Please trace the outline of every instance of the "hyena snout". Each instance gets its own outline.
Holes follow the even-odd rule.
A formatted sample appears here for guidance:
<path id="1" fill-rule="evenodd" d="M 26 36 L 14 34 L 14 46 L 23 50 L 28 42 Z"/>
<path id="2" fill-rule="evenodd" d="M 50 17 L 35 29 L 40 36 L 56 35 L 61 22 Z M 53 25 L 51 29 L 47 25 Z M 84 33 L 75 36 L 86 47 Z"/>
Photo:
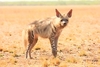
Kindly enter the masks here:
<path id="1" fill-rule="evenodd" d="M 63 22 L 63 25 L 66 26 L 68 24 L 65 22 Z"/>
<path id="2" fill-rule="evenodd" d="M 61 26 L 66 26 L 68 22 L 64 21 L 62 21 L 61 24 Z"/>
<path id="3" fill-rule="evenodd" d="M 68 22 L 68 19 L 61 19 L 61 26 L 66 26 Z"/>

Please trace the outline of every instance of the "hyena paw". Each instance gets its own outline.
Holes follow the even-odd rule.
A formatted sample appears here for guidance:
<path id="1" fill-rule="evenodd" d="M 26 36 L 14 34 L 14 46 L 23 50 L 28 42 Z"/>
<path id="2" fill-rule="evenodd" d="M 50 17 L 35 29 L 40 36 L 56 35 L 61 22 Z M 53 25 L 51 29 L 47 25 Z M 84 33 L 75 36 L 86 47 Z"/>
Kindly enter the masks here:
<path id="1" fill-rule="evenodd" d="M 57 55 L 57 50 L 53 51 L 52 52 L 54 57 L 58 56 Z"/>

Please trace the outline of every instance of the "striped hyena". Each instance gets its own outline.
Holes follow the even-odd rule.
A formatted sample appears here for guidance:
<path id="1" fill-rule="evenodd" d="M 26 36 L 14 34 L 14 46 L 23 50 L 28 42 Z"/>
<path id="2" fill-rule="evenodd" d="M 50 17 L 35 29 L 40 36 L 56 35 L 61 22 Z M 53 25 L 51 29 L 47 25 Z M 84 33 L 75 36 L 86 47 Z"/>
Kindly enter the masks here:
<path id="1" fill-rule="evenodd" d="M 50 40 L 52 51 L 53 56 L 56 57 L 57 55 L 57 44 L 59 36 L 62 30 L 67 24 L 69 21 L 69 19 L 72 15 L 72 9 L 65 15 L 66 14 L 62 15 L 57 9 L 55 9 L 56 15 L 55 17 L 48 18 L 44 20 L 34 21 L 34 22 L 29 24 L 27 28 L 23 31 L 24 43 L 25 47 L 27 47 L 26 55 L 26 59 L 28 56 L 28 54 L 30 58 L 32 58 L 31 55 L 31 51 L 33 47 L 34 47 L 38 40 L 38 36 L 42 37 L 43 38 L 48 38 Z M 27 46 L 28 43 L 28 48 Z"/>

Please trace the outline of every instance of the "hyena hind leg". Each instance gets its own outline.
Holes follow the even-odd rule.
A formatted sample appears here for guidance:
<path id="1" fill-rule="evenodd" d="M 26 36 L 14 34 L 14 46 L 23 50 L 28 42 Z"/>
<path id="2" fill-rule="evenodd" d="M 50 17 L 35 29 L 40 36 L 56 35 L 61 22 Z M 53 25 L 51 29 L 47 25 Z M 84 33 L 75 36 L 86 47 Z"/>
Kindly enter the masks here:
<path id="1" fill-rule="evenodd" d="M 28 48 L 26 52 L 26 58 L 27 58 L 29 54 L 29 58 L 32 59 L 31 55 L 31 51 L 33 47 L 34 47 L 37 42 L 38 38 L 33 34 L 33 31 L 29 31 L 28 34 L 28 41 L 29 43 Z"/>
<path id="2" fill-rule="evenodd" d="M 31 52 L 32 48 L 34 47 L 37 42 L 37 39 L 33 40 L 33 42 L 31 45 L 30 43 L 26 52 L 26 59 L 28 56 L 29 53 L 29 58 L 32 59 Z"/>

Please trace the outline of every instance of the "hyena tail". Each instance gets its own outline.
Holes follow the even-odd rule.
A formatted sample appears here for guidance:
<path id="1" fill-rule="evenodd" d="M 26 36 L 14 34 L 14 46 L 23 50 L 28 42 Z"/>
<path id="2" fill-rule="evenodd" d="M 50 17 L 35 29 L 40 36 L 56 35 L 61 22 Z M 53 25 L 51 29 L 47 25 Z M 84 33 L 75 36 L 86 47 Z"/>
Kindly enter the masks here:
<path id="1" fill-rule="evenodd" d="M 28 31 L 27 30 L 23 30 L 22 33 L 22 41 L 24 45 L 25 49 L 25 51 L 26 51 L 28 44 Z"/>

